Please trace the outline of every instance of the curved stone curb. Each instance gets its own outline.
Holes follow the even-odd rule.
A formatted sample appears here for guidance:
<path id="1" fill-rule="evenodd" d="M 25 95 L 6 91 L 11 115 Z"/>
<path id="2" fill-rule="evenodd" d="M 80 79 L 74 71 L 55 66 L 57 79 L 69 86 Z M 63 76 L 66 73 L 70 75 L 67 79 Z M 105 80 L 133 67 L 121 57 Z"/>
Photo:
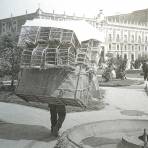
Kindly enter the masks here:
<path id="1" fill-rule="evenodd" d="M 102 84 L 100 82 L 100 86 L 103 87 L 123 87 L 135 85 L 142 85 L 144 83 L 140 81 L 136 81 L 138 82 L 134 82 L 133 84 L 123 84 L 125 85 L 121 84 L 104 84 L 106 83 Z"/>
<path id="2" fill-rule="evenodd" d="M 92 136 L 96 137 L 108 133 L 114 132 L 118 132 L 137 131 L 142 132 L 144 127 L 147 127 L 148 123 L 148 120 L 129 119 L 117 119 L 117 120 L 99 121 L 91 123 L 83 124 L 84 125 L 75 126 L 72 128 L 64 132 L 58 140 L 58 141 L 55 147 L 53 148 L 87 148 L 90 146 L 87 146 L 81 143 L 82 140 L 88 137 L 92 137 Z M 123 136 L 119 137 L 122 141 Z"/>

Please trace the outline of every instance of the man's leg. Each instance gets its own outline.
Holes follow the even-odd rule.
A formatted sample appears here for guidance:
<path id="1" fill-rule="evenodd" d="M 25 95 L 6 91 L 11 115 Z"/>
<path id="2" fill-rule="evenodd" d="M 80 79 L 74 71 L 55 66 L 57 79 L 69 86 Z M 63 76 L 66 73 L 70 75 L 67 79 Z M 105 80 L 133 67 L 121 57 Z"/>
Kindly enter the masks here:
<path id="1" fill-rule="evenodd" d="M 56 126 L 54 128 L 55 135 L 58 136 L 58 132 L 60 128 L 61 128 L 66 116 L 66 108 L 63 104 L 62 106 L 57 106 L 58 119 L 57 122 Z"/>
<path id="2" fill-rule="evenodd" d="M 148 73 L 144 72 L 144 83 L 145 89 L 147 86 L 147 74 Z"/>
<path id="3" fill-rule="evenodd" d="M 56 106 L 55 105 L 51 105 L 49 106 L 50 108 L 51 122 L 51 132 L 53 132 L 53 128 L 56 126 L 57 122 L 57 115 Z"/>
<path id="4" fill-rule="evenodd" d="M 146 74 L 146 90 L 148 86 L 148 71 Z"/>
<path id="5" fill-rule="evenodd" d="M 57 125 L 56 125 L 59 131 L 60 127 L 61 128 L 66 116 L 66 112 L 64 111 L 60 111 L 62 112 L 58 112 L 58 118 Z"/>

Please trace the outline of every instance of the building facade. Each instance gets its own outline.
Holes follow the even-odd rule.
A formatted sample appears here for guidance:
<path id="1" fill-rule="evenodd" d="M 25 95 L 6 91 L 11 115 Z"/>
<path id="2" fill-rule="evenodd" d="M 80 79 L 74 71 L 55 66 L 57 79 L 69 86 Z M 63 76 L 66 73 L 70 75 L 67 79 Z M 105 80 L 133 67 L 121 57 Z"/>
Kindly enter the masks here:
<path id="1" fill-rule="evenodd" d="M 39 18 L 39 9 L 34 13 L 27 14 L 27 11 L 25 15 L 17 16 L 13 17 L 11 16 L 10 18 L 2 19 L 0 21 L 0 35 L 4 34 L 8 32 L 13 32 L 19 35 L 19 34 L 21 30 L 22 25 L 24 25 L 26 21 L 27 20 L 31 20 L 35 18 Z"/>
<path id="2" fill-rule="evenodd" d="M 99 13 L 96 17 L 92 18 L 80 17 L 74 15 L 72 16 L 66 15 L 65 13 L 61 14 L 57 14 L 53 13 L 46 13 L 41 10 L 42 9 L 37 9 L 36 13 L 32 13 L 14 17 L 12 17 L 0 20 L 0 35 L 7 32 L 14 32 L 18 34 L 19 35 L 21 28 L 21 27 L 25 22 L 26 20 L 30 20 L 35 18 L 39 18 L 64 21 L 67 20 L 84 20 L 86 21 L 93 26 L 103 32 L 105 37 L 105 41 L 103 45 L 104 54 L 108 53 L 112 53 L 113 55 L 117 57 L 121 56 L 126 59 L 128 59 L 129 63 L 141 57 L 148 57 L 148 9 L 136 11 L 128 14 L 117 15 L 111 16 L 104 16 L 102 11 L 101 9 Z"/>
<path id="3" fill-rule="evenodd" d="M 136 59 L 143 58 L 147 58 L 148 56 L 148 22 L 147 24 L 148 18 L 146 17 L 148 12 L 148 11 L 147 9 L 145 10 L 141 10 L 133 12 L 129 14 L 119 15 L 106 17 L 105 20 L 106 23 L 104 24 L 105 42 L 105 47 L 107 52 L 112 53 L 116 56 L 118 57 L 121 56 L 126 59 L 128 59 L 128 62 L 135 61 Z"/>
<path id="4" fill-rule="evenodd" d="M 105 47 L 106 51 L 112 53 L 116 56 L 118 57 L 121 56 L 124 58 L 129 60 L 130 61 L 134 61 L 134 60 L 148 55 L 148 28 L 145 26 L 135 24 L 131 24 L 114 22 L 108 22 L 104 27 L 105 37 L 106 35 L 105 42 Z"/>

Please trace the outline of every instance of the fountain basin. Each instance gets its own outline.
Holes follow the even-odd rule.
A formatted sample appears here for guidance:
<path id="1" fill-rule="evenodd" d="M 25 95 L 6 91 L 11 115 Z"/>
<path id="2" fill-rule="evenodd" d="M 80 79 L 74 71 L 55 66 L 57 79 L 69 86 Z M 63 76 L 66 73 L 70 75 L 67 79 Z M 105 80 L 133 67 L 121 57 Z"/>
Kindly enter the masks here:
<path id="1" fill-rule="evenodd" d="M 64 148 L 140 148 L 144 146 L 144 142 L 137 137 L 141 136 L 143 134 L 143 130 L 148 127 L 148 120 L 124 119 L 119 119 L 117 120 L 101 121 L 85 124 L 78 126 L 76 126 L 71 129 L 70 129 L 63 133 L 63 134 L 59 139 L 57 145 L 57 147 Z"/>

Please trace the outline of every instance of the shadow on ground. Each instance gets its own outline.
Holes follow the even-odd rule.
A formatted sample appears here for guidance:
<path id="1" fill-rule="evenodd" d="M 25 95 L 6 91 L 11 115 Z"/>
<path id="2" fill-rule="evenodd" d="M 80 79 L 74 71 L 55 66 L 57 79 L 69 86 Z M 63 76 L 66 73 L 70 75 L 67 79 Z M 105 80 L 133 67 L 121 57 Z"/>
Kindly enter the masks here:
<path id="1" fill-rule="evenodd" d="M 6 122 L 0 121 L 0 139 L 15 140 L 34 140 L 48 142 L 56 139 L 54 138 L 56 137 L 51 136 L 51 133 L 49 129 L 42 126 L 36 125 L 28 125 L 20 124 L 8 123 Z"/>

